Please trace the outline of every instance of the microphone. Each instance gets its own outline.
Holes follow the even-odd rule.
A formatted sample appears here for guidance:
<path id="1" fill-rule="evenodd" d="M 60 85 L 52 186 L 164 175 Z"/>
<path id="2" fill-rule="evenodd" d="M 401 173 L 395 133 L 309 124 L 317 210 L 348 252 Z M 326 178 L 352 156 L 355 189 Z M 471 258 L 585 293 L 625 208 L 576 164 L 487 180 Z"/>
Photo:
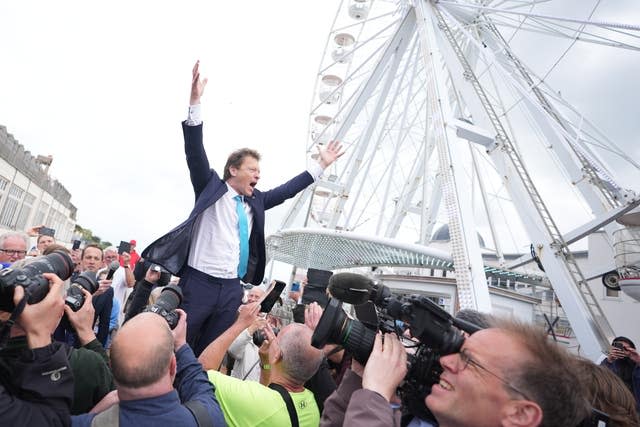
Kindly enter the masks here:
<path id="1" fill-rule="evenodd" d="M 105 279 L 107 280 L 111 280 L 115 272 L 120 266 L 119 262 L 117 261 L 112 261 L 109 265 L 109 269 L 108 271 Z"/>
<path id="2" fill-rule="evenodd" d="M 329 280 L 328 288 L 332 296 L 341 301 L 357 306 L 366 303 L 369 299 L 372 290 L 375 286 L 373 281 L 367 277 L 359 274 L 345 272 L 334 274 Z"/>

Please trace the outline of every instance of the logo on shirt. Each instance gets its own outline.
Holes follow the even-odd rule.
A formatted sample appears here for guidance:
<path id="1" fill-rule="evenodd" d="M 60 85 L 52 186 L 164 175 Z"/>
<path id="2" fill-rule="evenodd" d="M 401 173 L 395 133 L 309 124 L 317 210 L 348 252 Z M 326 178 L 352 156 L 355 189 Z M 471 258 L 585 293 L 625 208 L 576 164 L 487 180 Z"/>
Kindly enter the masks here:
<path id="1" fill-rule="evenodd" d="M 49 375 L 51 380 L 51 381 L 56 382 L 61 379 L 61 372 L 67 369 L 67 368 L 68 367 L 64 366 L 60 368 L 55 370 L 44 372 L 40 375 L 45 376 Z"/>
<path id="2" fill-rule="evenodd" d="M 305 400 L 301 401 L 300 401 L 298 405 L 300 409 L 305 409 L 307 406 L 307 401 Z"/>

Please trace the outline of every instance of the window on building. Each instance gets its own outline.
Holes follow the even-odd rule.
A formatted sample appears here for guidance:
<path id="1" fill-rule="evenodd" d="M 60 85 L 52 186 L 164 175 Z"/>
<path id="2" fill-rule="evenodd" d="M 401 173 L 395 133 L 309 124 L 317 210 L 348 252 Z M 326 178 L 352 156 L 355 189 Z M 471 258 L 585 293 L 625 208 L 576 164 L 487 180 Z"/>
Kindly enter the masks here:
<path id="1" fill-rule="evenodd" d="M 0 224 L 10 228 L 15 228 L 19 209 L 22 199 L 25 193 L 23 189 L 13 183 L 10 188 L 4 205 L 0 214 Z"/>
<path id="2" fill-rule="evenodd" d="M 35 198 L 32 194 L 27 193 L 24 198 L 24 200 L 19 212 L 18 217 L 16 224 L 16 229 L 21 230 L 26 229 L 27 221 L 31 212 Z"/>

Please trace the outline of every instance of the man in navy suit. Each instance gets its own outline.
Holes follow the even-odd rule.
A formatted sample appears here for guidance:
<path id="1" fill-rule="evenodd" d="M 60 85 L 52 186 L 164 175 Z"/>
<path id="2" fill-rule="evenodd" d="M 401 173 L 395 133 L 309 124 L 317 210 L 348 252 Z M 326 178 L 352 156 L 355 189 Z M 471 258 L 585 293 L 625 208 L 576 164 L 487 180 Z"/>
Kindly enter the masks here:
<path id="1" fill-rule="evenodd" d="M 291 198 L 311 184 L 321 175 L 322 171 L 342 155 L 341 145 L 334 141 L 319 151 L 318 163 L 282 185 L 263 193 L 255 188 L 260 178 L 259 155 L 257 151 L 245 148 L 233 152 L 227 160 L 222 178 L 211 168 L 203 146 L 200 112 L 200 100 L 207 82 L 200 79 L 198 62 L 194 66 L 188 119 L 183 124 L 186 156 L 196 200 L 195 205 L 188 219 L 145 249 L 142 254 L 143 258 L 160 265 L 179 277 L 184 296 L 183 307 L 188 314 L 187 339 L 197 356 L 212 341 L 233 323 L 243 295 L 241 281 L 258 285 L 263 280 L 266 258 L 264 229 L 265 211 Z"/>

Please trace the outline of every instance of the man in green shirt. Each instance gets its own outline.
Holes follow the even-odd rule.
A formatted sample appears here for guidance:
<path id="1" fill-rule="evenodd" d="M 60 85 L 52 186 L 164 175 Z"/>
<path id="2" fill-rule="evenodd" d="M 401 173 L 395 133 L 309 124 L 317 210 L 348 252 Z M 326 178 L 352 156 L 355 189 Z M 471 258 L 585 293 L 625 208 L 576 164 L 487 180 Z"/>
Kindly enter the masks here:
<path id="1" fill-rule="evenodd" d="M 318 426 L 320 414 L 312 392 L 304 388 L 304 383 L 315 374 L 322 360 L 322 351 L 311 346 L 312 331 L 306 325 L 294 323 L 284 327 L 276 338 L 268 327 L 264 329 L 267 337 L 260 352 L 261 379 L 260 383 L 232 378 L 217 372 L 225 352 L 233 340 L 257 318 L 260 304 L 252 303 L 241 307 L 238 318 L 234 324 L 207 347 L 198 359 L 207 371 L 210 381 L 214 384 L 216 396 L 229 426 L 284 426 L 291 425 L 291 418 L 283 396 L 277 391 L 263 384 L 279 387 L 290 397 L 300 427 Z"/>

